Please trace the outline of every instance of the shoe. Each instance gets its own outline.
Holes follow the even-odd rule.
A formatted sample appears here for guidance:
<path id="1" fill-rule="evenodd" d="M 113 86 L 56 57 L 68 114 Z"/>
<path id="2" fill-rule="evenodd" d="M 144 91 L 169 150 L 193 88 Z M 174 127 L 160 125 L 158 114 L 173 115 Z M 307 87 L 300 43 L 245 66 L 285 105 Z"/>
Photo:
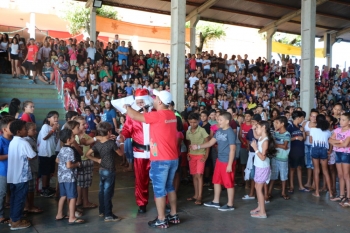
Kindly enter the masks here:
<path id="1" fill-rule="evenodd" d="M 22 76 L 22 79 L 28 79 L 30 78 L 26 75 Z"/>
<path id="2" fill-rule="evenodd" d="M 10 231 L 11 230 L 19 230 L 27 228 L 31 226 L 31 223 L 29 221 L 25 220 L 20 220 L 16 222 L 12 222 L 11 225 Z"/>
<path id="3" fill-rule="evenodd" d="M 36 84 L 37 84 L 36 80 L 34 78 L 33 83 Z"/>
<path id="4" fill-rule="evenodd" d="M 50 197 L 54 196 L 55 192 L 53 191 L 48 190 L 50 189 L 45 189 L 41 194 L 42 197 Z"/>
<path id="5" fill-rule="evenodd" d="M 244 200 L 251 200 L 255 199 L 255 197 L 251 197 L 248 195 L 246 195 L 241 198 Z"/>
<path id="6" fill-rule="evenodd" d="M 222 206 L 219 208 L 217 209 L 220 211 L 231 211 L 235 209 L 233 206 L 228 206 L 227 204 L 223 206 Z"/>
<path id="7" fill-rule="evenodd" d="M 146 213 L 147 209 L 146 211 L 146 206 L 139 206 L 138 213 Z"/>
<path id="8" fill-rule="evenodd" d="M 30 83 L 28 84 L 35 84 L 33 80 L 32 80 L 28 82 Z"/>
<path id="9" fill-rule="evenodd" d="M 155 220 L 147 222 L 149 223 L 147 224 L 151 227 L 158 228 L 169 228 L 169 226 L 167 218 L 163 219 L 165 220 L 160 220 L 159 221 L 158 216 Z"/>
<path id="10" fill-rule="evenodd" d="M 211 201 L 211 202 L 204 203 L 204 206 L 208 207 L 219 208 L 220 208 L 220 204 L 219 203 L 215 203 Z"/>
<path id="11" fill-rule="evenodd" d="M 16 77 L 16 75 L 13 75 L 12 78 L 15 79 Z"/>
<path id="12" fill-rule="evenodd" d="M 106 222 L 116 222 L 121 220 L 122 219 L 117 216 L 113 214 L 112 216 L 105 217 L 104 220 Z"/>
<path id="13" fill-rule="evenodd" d="M 173 215 L 169 214 L 166 216 L 167 221 L 170 223 L 174 224 L 178 224 L 180 223 L 180 219 L 178 215 L 178 214 Z"/>

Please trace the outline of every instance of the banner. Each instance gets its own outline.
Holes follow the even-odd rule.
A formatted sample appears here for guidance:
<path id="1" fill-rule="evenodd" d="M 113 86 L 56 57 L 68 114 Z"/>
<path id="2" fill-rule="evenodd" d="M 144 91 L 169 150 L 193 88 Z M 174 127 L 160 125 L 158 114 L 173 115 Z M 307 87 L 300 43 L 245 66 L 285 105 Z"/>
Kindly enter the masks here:
<path id="1" fill-rule="evenodd" d="M 298 56 L 302 56 L 301 55 L 302 48 L 277 42 L 272 42 L 272 52 L 283 54 Z M 325 48 L 316 48 L 315 51 L 315 57 L 320 58 L 324 58 L 323 53 L 323 49 Z"/>

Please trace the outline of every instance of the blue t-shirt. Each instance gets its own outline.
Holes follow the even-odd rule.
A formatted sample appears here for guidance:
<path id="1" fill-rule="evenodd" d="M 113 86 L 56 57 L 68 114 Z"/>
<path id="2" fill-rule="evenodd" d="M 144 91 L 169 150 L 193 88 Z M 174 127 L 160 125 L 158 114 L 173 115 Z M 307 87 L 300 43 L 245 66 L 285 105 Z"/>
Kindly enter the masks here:
<path id="1" fill-rule="evenodd" d="M 129 52 L 129 48 L 121 46 L 118 47 L 118 52 L 130 53 Z M 118 59 L 122 60 L 123 59 L 127 60 L 127 56 L 123 54 L 118 53 Z M 121 65 L 120 63 L 119 65 Z"/>
<path id="2" fill-rule="evenodd" d="M 133 93 L 133 87 L 130 86 L 129 88 L 128 86 L 123 89 L 126 91 L 127 95 L 132 95 Z"/>
<path id="3" fill-rule="evenodd" d="M 236 140 L 236 135 L 231 127 L 227 128 L 229 129 L 224 130 L 220 128 L 217 130 L 214 136 L 215 140 L 216 139 L 218 146 L 218 159 L 222 162 L 223 162 L 227 163 L 229 160 L 230 149 L 230 145 L 237 145 L 235 144 Z"/>
<path id="4" fill-rule="evenodd" d="M 304 141 L 296 140 L 290 142 L 290 149 L 289 156 L 295 158 L 303 157 L 305 154 L 304 149 Z M 291 138 L 299 136 L 300 137 L 304 136 L 303 135 L 303 132 L 301 131 L 299 126 L 295 126 L 294 124 L 289 124 L 287 128 L 287 130 L 290 134 L 290 136 Z"/>
<path id="5" fill-rule="evenodd" d="M 0 156 L 3 155 L 8 155 L 8 153 L 9 145 L 11 140 L 9 140 L 5 138 L 2 136 L 0 136 Z M 0 160 L 0 176 L 8 177 L 7 176 L 8 162 L 7 158 L 6 160 Z"/>
<path id="6" fill-rule="evenodd" d="M 88 129 L 87 127 L 86 132 L 88 135 L 91 131 L 92 130 L 96 130 L 96 123 L 93 121 L 96 119 L 93 113 L 90 113 L 92 114 L 86 116 L 85 119 L 88 125 Z"/>
<path id="7" fill-rule="evenodd" d="M 104 111 L 103 118 L 104 121 L 110 123 L 112 126 L 113 129 L 114 127 L 113 119 L 117 118 L 116 117 L 116 111 L 114 109 L 110 109 L 110 110 L 105 109 Z"/>

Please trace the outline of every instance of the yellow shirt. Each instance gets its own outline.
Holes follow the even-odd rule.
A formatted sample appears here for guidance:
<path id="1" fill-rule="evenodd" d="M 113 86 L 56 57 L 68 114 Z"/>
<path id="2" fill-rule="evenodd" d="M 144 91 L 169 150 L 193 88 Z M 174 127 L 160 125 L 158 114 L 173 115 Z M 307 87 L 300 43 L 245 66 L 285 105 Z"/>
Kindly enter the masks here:
<path id="1" fill-rule="evenodd" d="M 257 104 L 255 103 L 250 104 L 250 102 L 247 107 L 249 110 L 257 107 Z"/>
<path id="2" fill-rule="evenodd" d="M 194 145 L 203 144 L 205 139 L 209 136 L 205 130 L 205 129 L 199 126 L 198 126 L 195 132 L 191 132 L 191 129 L 188 129 L 186 133 L 186 139 L 189 140 L 191 145 Z M 206 153 L 206 149 L 192 150 L 190 148 L 190 150 L 189 154 L 198 155 L 203 155 Z"/>
<path id="3" fill-rule="evenodd" d="M 89 159 L 85 156 L 88 151 L 90 148 L 90 146 L 86 146 L 84 145 L 82 146 L 83 148 L 83 156 L 81 156 L 81 160 L 84 161 L 88 160 Z M 76 135 L 75 138 L 76 142 L 80 145 L 80 140 L 79 135 Z M 91 138 L 89 135 L 85 134 L 84 134 L 82 138 L 85 138 L 83 139 L 87 140 Z"/>

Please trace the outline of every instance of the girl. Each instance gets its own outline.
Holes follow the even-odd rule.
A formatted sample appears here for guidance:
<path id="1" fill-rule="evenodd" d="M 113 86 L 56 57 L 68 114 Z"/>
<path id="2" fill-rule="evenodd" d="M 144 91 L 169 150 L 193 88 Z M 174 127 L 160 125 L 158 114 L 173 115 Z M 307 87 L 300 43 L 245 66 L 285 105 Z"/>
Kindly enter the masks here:
<path id="1" fill-rule="evenodd" d="M 22 117 L 21 115 L 20 119 L 27 122 L 34 122 L 33 118 L 35 119 L 33 114 L 34 110 L 34 106 L 33 102 L 29 101 L 25 101 L 23 104 L 23 109 L 22 107 L 23 112 Z"/>
<path id="2" fill-rule="evenodd" d="M 10 59 L 11 57 L 12 74 L 13 78 L 19 78 L 20 76 L 20 70 L 18 62 L 19 62 L 19 52 L 20 50 L 18 40 L 15 36 L 12 40 L 11 47 Z"/>
<path id="3" fill-rule="evenodd" d="M 328 166 L 330 174 L 331 183 L 331 187 L 332 186 L 330 191 L 334 194 L 336 193 L 336 175 L 335 158 L 336 156 L 335 151 L 333 151 L 332 145 L 329 146 L 331 147 L 330 150 L 332 151 L 328 159 Z M 330 115 L 327 115 L 326 118 L 330 125 L 329 128 L 329 129 L 333 135 L 334 132 L 334 128 L 333 128 L 336 121 L 336 119 Z M 325 184 L 324 184 L 322 189 L 320 190 L 326 190 Z M 325 178 L 324 179 L 325 181 Z"/>
<path id="4" fill-rule="evenodd" d="M 275 156 L 277 151 L 275 146 L 275 142 L 271 134 L 269 123 L 266 121 L 262 121 L 257 124 L 256 131 L 256 135 L 260 137 L 257 144 L 254 139 L 251 145 L 255 152 L 254 164 L 255 168 L 255 174 L 254 179 L 255 183 L 255 187 L 258 199 L 258 207 L 250 212 L 252 218 L 267 218 L 265 207 L 265 200 L 264 195 L 262 190 L 264 186 L 267 191 L 267 183 L 269 183 L 269 179 L 271 171 L 270 164 L 270 158 Z"/>
<path id="5" fill-rule="evenodd" d="M 329 126 L 329 123 L 324 115 L 320 114 L 316 118 L 316 127 L 310 129 L 309 142 L 312 144 L 311 155 L 314 167 L 313 171 L 314 175 L 315 191 L 312 195 L 316 197 L 320 197 L 319 192 L 319 183 L 320 163 L 321 161 L 322 171 L 325 178 L 324 183 L 325 181 L 330 191 L 330 198 L 333 198 L 333 194 L 332 194 L 330 182 L 330 178 L 327 165 L 328 157 L 330 153 L 329 147 L 328 140 L 332 133 L 328 130 Z"/>
<path id="6" fill-rule="evenodd" d="M 350 142 L 350 113 L 345 113 L 341 115 L 339 125 L 340 123 L 340 127 L 334 130 L 334 134 L 332 136 L 329 140 L 329 144 L 333 145 L 333 149 L 336 153 L 336 167 L 337 169 L 340 188 L 340 195 L 335 197 L 330 200 L 332 201 L 340 201 L 340 205 L 344 207 L 349 207 L 350 205 L 349 201 L 350 197 L 350 182 L 349 173 L 350 165 L 349 167 L 350 161 L 350 149 L 348 146 Z M 347 191 L 347 197 L 345 197 L 345 186 Z"/>
<path id="7" fill-rule="evenodd" d="M 70 106 L 70 110 L 77 111 L 79 106 L 78 105 L 78 101 L 75 95 L 75 94 L 72 93 L 71 96 Z M 82 112 L 84 112 L 83 110 Z"/>
<path id="8" fill-rule="evenodd" d="M 94 69 L 90 69 L 89 72 L 89 83 L 90 85 L 93 81 L 94 80 L 96 79 L 95 70 Z"/>

